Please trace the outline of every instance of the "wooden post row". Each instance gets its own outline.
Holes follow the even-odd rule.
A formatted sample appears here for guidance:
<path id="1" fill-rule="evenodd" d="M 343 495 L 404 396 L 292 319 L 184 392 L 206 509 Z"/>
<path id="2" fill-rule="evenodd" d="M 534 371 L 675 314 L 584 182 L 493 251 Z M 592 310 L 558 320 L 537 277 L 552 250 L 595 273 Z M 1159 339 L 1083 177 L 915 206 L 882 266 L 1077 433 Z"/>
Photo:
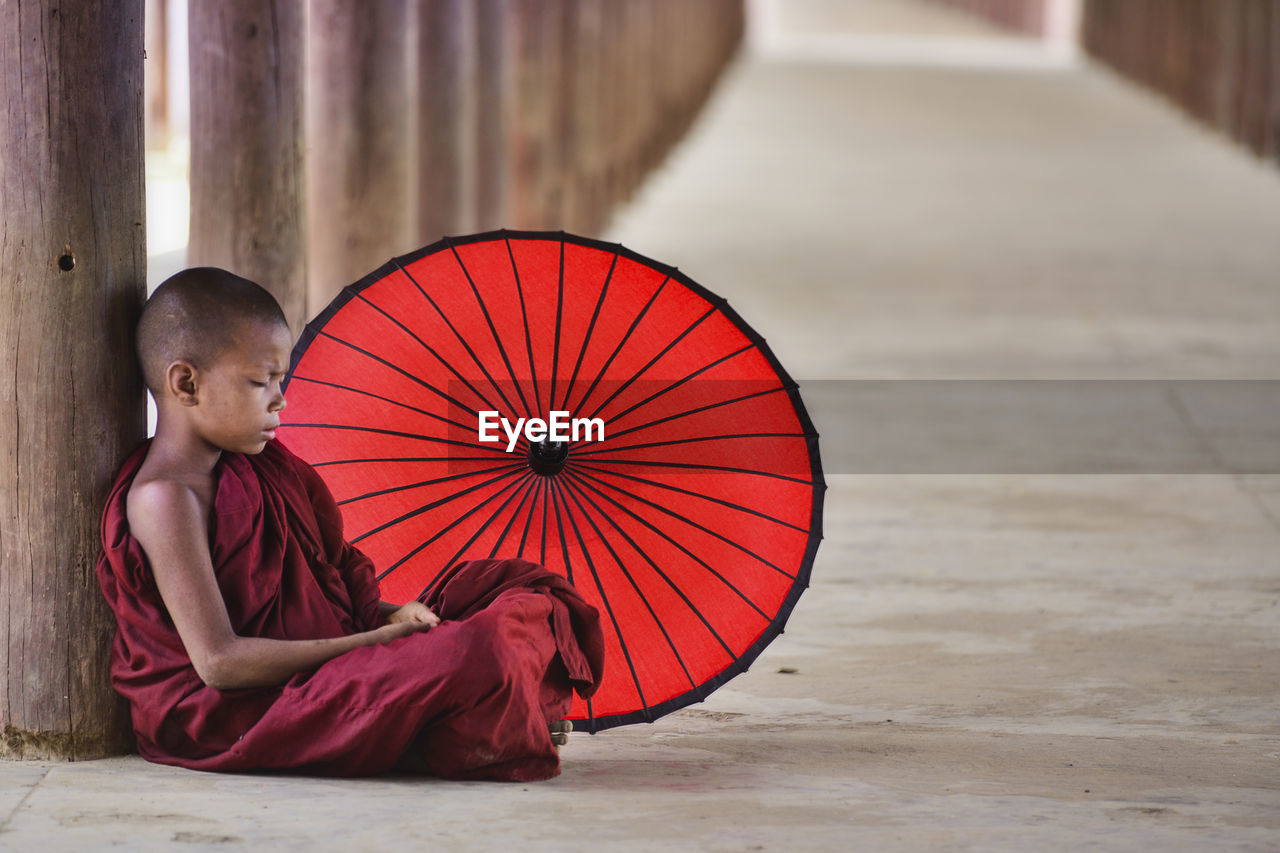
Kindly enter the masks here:
<path id="1" fill-rule="evenodd" d="M 1123 74 L 1163 94 L 1197 118 L 1225 132 L 1259 154 L 1280 164 L 1280 0 L 1106 0 L 1086 0 L 1082 33 L 1085 50 Z"/>
<path id="2" fill-rule="evenodd" d="M 742 38 L 743 0 L 711 0 L 696 4 L 662 0 L 418 0 L 418 64 L 419 234 L 427 242 L 444 233 L 500 227 L 564 228 L 593 234 L 686 129 Z"/>

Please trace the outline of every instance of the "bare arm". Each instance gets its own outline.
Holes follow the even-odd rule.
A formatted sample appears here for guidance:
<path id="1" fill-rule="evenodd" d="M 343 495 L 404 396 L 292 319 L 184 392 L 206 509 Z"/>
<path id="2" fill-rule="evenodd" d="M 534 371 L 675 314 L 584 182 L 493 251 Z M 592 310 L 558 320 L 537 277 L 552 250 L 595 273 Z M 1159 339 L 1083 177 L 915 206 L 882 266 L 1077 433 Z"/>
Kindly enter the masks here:
<path id="1" fill-rule="evenodd" d="M 310 670 L 351 649 L 388 641 L 431 627 L 431 623 L 419 621 L 393 622 L 371 631 L 337 638 L 293 641 L 238 636 L 234 633 L 215 577 L 207 541 L 205 517 L 195 492 L 181 483 L 158 480 L 136 485 L 129 495 L 127 512 L 131 530 L 146 552 L 159 592 L 198 675 L 209 686 L 220 689 L 280 685 L 299 672 Z"/>

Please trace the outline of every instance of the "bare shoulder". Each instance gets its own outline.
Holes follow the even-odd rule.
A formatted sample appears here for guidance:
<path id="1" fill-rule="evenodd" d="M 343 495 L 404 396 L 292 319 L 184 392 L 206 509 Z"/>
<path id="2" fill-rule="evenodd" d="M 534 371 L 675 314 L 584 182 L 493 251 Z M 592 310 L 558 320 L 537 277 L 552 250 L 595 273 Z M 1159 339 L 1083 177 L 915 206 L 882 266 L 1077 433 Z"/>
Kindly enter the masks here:
<path id="1" fill-rule="evenodd" d="M 204 539 L 210 501 L 198 483 L 162 476 L 138 477 L 130 487 L 126 503 L 126 513 L 131 532 L 142 544 L 145 549 L 158 538 Z"/>
<path id="2" fill-rule="evenodd" d="M 212 563 L 207 533 L 210 498 L 200 479 L 157 470 L 153 473 L 142 469 L 131 485 L 126 501 L 126 513 L 132 534 L 144 551 L 160 597 L 197 672 L 206 684 L 221 684 L 223 678 L 218 662 L 218 653 L 234 636 Z"/>

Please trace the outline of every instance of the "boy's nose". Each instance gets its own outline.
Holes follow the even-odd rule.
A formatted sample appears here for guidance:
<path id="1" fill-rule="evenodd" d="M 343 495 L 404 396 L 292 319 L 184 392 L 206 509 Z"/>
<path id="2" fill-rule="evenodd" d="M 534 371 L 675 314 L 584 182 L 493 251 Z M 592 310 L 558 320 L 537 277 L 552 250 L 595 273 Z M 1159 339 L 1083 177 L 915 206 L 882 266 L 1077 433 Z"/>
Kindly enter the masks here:
<path id="1" fill-rule="evenodd" d="M 270 411 L 275 412 L 281 411 L 286 407 L 287 403 L 286 399 L 283 395 L 279 395 L 273 402 Z"/>

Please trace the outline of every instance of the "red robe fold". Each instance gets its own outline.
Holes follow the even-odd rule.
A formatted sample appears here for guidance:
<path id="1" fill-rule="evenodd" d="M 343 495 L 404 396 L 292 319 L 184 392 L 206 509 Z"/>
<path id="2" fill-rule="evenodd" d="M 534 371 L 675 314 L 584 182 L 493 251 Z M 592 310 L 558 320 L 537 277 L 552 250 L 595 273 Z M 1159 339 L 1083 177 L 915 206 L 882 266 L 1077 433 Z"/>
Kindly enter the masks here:
<path id="1" fill-rule="evenodd" d="M 369 775 L 389 770 L 405 755 L 443 778 L 529 780 L 556 776 L 560 765 L 546 725 L 568 714 L 571 688 L 588 697 L 601 679 L 604 653 L 598 615 L 564 579 L 523 560 L 475 560 L 452 566 L 421 598 L 445 621 L 429 631 L 345 653 L 279 687 L 219 690 L 205 686 L 195 671 L 160 596 L 143 550 L 130 533 L 125 512 L 128 489 L 147 452 L 142 448 L 122 466 L 103 514 L 103 552 L 96 565 L 100 583 L 118 621 L 110 668 L 114 687 L 130 702 L 140 752 L 147 760 L 205 770 L 288 768 L 333 775 Z M 340 514 L 328 490 L 314 470 L 274 441 L 259 455 L 224 454 L 219 463 L 209 539 L 214 571 L 234 629 L 239 635 L 287 639 L 326 638 L 367 630 L 378 625 L 378 588 L 370 560 L 343 540 Z"/>

